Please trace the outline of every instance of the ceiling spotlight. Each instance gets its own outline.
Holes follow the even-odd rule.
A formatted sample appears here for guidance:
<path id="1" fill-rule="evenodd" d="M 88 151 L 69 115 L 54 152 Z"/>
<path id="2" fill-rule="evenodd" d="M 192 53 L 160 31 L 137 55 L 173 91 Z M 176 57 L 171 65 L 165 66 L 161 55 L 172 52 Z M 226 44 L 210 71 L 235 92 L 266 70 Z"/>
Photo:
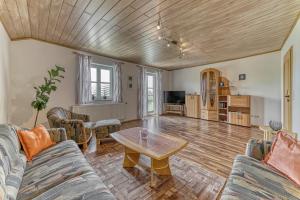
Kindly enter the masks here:
<path id="1" fill-rule="evenodd" d="M 162 36 L 158 36 L 158 39 L 161 40 L 162 38 Z"/>
<path id="2" fill-rule="evenodd" d="M 168 41 L 167 46 L 168 47 L 170 47 L 170 43 Z"/>
<path id="3" fill-rule="evenodd" d="M 158 30 L 162 29 L 161 28 L 160 22 L 159 20 L 157 27 Z"/>
<path id="4" fill-rule="evenodd" d="M 160 30 L 161 28 L 161 18 L 159 13 L 159 18 L 157 26 L 157 29 Z"/>

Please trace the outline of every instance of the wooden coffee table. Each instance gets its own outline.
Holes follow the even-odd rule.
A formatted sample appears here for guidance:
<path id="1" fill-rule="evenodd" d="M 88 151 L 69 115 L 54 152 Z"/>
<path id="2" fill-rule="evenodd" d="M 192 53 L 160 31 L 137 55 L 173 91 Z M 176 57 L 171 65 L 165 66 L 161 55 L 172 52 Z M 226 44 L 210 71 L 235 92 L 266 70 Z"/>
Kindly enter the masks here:
<path id="1" fill-rule="evenodd" d="M 147 139 L 141 139 L 140 135 L 140 131 L 143 128 L 138 127 L 132 128 L 113 133 L 111 135 L 116 141 L 122 144 L 125 148 L 125 153 L 123 165 L 124 168 L 129 168 L 133 167 L 139 163 L 140 158 L 140 154 L 150 157 L 151 161 L 151 179 L 150 186 L 153 187 L 155 186 L 154 179 L 154 172 L 158 175 L 171 175 L 171 171 L 169 165 L 169 157 L 173 155 L 180 150 L 186 146 L 188 142 L 182 139 L 164 134 L 156 134 L 148 131 L 148 135 Z"/>

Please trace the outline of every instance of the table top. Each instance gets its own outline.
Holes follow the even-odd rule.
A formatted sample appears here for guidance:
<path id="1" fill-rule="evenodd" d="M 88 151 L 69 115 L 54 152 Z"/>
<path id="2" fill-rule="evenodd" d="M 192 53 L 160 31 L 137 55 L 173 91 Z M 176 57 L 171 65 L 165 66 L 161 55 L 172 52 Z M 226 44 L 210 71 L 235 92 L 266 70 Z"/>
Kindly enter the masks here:
<path id="1" fill-rule="evenodd" d="M 269 127 L 271 126 L 266 126 L 262 125 L 264 126 L 259 126 L 259 129 L 263 131 L 274 131 Z"/>
<path id="2" fill-rule="evenodd" d="M 128 148 L 145 155 L 155 159 L 160 160 L 168 157 L 174 154 L 184 148 L 188 143 L 186 140 L 176 137 L 168 135 L 161 133 L 154 133 L 148 130 L 148 135 L 147 139 L 142 139 L 140 136 L 140 131 L 144 128 L 138 127 L 122 130 L 118 132 L 112 133 L 111 135 L 115 140 Z"/>

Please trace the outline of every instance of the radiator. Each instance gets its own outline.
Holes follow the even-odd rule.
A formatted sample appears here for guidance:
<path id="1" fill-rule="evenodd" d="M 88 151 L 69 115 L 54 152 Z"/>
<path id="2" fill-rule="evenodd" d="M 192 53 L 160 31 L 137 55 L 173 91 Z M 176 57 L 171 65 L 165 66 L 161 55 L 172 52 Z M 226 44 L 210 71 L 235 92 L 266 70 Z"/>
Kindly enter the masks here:
<path id="1" fill-rule="evenodd" d="M 72 106 L 72 111 L 76 113 L 85 114 L 89 115 L 90 116 L 90 120 L 93 121 L 108 119 L 112 119 L 113 118 L 121 120 L 119 121 L 124 121 L 125 117 L 125 104 L 123 103 L 109 103 L 107 104 L 94 104 L 82 105 L 78 105 Z"/>

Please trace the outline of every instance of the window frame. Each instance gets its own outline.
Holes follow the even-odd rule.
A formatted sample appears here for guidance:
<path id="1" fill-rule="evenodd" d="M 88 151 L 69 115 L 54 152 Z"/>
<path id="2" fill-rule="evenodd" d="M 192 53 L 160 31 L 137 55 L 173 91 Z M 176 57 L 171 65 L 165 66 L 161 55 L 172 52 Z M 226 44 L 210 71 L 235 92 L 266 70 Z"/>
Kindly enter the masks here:
<path id="1" fill-rule="evenodd" d="M 113 73 L 114 73 L 114 69 L 113 66 L 110 66 L 97 63 L 91 63 L 90 69 L 95 68 L 96 68 L 97 74 L 97 81 L 94 81 L 90 80 L 90 84 L 92 85 L 92 83 L 96 83 L 96 98 L 91 100 L 93 101 L 92 102 L 108 101 L 112 101 L 113 99 L 114 78 Z M 104 98 L 104 96 L 101 96 L 101 84 L 110 84 L 110 94 L 109 98 Z M 108 70 L 110 71 L 110 82 L 102 82 L 101 77 L 101 69 Z"/>
<path id="2" fill-rule="evenodd" d="M 156 78 L 157 78 L 155 73 L 150 72 L 146 72 L 146 96 L 147 102 L 146 100 L 147 104 L 147 111 L 148 115 L 155 114 L 156 110 L 156 100 L 157 102 L 156 95 Z M 148 107 L 149 105 L 148 106 L 149 101 L 148 103 L 148 97 L 151 96 L 153 97 L 153 110 L 151 111 L 149 111 Z M 149 88 L 148 83 L 148 76 L 154 77 L 153 78 L 153 87 L 151 88 Z M 148 90 L 151 89 L 152 89 L 153 93 L 152 95 L 149 95 Z"/>

